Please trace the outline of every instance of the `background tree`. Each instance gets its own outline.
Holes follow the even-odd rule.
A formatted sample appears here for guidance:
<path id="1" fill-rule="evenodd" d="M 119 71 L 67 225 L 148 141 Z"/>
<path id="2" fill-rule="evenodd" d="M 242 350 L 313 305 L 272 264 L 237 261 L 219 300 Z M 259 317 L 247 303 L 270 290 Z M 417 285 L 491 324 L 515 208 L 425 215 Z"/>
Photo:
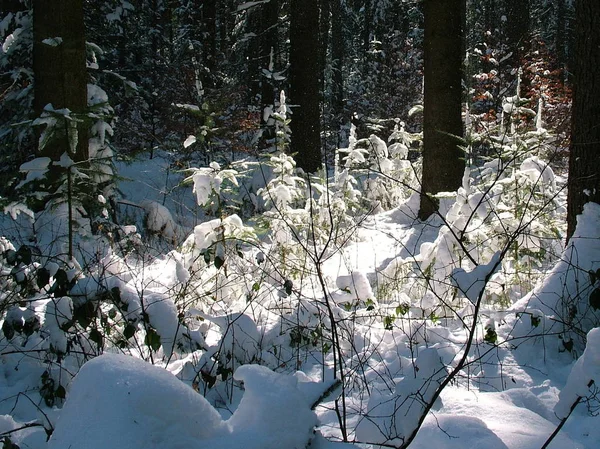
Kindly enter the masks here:
<path id="1" fill-rule="evenodd" d="M 577 215 L 581 213 L 586 202 L 600 202 L 600 76 L 597 69 L 600 65 L 600 36 L 597 31 L 600 26 L 600 2 L 593 0 L 578 0 L 576 7 L 576 35 L 573 107 L 572 106 L 571 141 L 569 160 L 568 196 L 568 223 L 567 238 L 571 237 L 575 229 Z"/>
<path id="2" fill-rule="evenodd" d="M 465 167 L 464 153 L 460 146 L 463 129 L 461 114 L 462 105 L 463 17 L 465 10 L 464 0 L 424 0 L 425 28 L 424 51 L 424 109 L 423 132 L 423 169 L 419 218 L 426 219 L 437 210 L 438 204 L 431 196 L 439 192 L 456 190 L 460 186 Z"/>
<path id="3" fill-rule="evenodd" d="M 296 153 L 296 160 L 299 167 L 310 173 L 315 172 L 321 167 L 321 141 L 319 79 L 319 4 L 318 0 L 290 0 L 290 29 L 289 90 L 290 104 L 294 106 L 291 124 L 292 135 L 291 148 L 292 153 Z"/>
<path id="4" fill-rule="evenodd" d="M 34 114 L 38 117 L 49 103 L 55 109 L 66 108 L 76 114 L 83 114 L 87 108 L 87 81 L 85 35 L 82 0 L 58 0 L 51 2 L 43 0 L 33 0 L 33 21 L 34 43 L 33 49 L 34 89 Z M 83 121 L 77 125 L 78 140 L 76 153 L 70 156 L 77 160 L 84 160 L 88 159 L 87 123 Z M 68 140 L 64 139 L 55 139 L 42 149 L 42 153 L 56 159 L 64 152 L 70 153 Z"/>

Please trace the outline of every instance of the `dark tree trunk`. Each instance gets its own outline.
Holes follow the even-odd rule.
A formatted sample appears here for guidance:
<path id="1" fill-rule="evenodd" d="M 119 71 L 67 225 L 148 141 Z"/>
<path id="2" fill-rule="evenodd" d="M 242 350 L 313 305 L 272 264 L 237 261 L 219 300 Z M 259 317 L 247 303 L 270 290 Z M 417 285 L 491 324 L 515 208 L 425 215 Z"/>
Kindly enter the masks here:
<path id="1" fill-rule="evenodd" d="M 215 70 L 217 61 L 217 9 L 216 0 L 205 0 L 203 3 L 203 11 L 205 31 L 204 35 L 205 51 L 205 56 L 204 60 L 207 67 L 212 73 Z"/>
<path id="2" fill-rule="evenodd" d="M 530 48 L 530 0 L 506 0 L 507 32 L 507 44 L 509 49 L 513 54 L 507 61 L 511 67 L 517 67 L 521 64 L 521 60 L 525 57 Z"/>
<path id="3" fill-rule="evenodd" d="M 426 219 L 438 209 L 438 203 L 430 195 L 445 191 L 454 191 L 460 187 L 465 167 L 464 153 L 459 146 L 463 131 L 461 115 L 462 105 L 462 64 L 463 56 L 462 29 L 464 9 L 464 0 L 425 0 L 424 5 L 425 26 L 424 47 L 424 116 L 423 131 L 424 135 L 422 188 L 419 218 Z"/>
<path id="4" fill-rule="evenodd" d="M 273 68 L 276 72 L 279 68 L 276 63 L 279 50 L 278 41 L 278 19 L 279 7 L 278 0 L 271 0 L 262 5 L 262 13 L 263 33 L 262 40 L 263 68 L 268 68 L 269 64 L 273 62 Z M 261 112 L 267 107 L 274 104 L 275 96 L 275 85 L 274 80 L 262 77 L 261 92 Z M 263 126 L 267 124 L 264 121 L 264 117 L 261 113 L 261 122 Z M 270 60 L 273 55 L 273 61 Z"/>
<path id="5" fill-rule="evenodd" d="M 325 91 L 325 72 L 327 60 L 327 53 L 329 45 L 329 33 L 332 19 L 331 14 L 331 10 L 332 0 L 319 0 L 320 9 L 319 26 L 319 37 L 320 41 L 319 52 L 319 72 L 322 95 Z M 337 16 L 336 19 L 340 19 Z"/>
<path id="6" fill-rule="evenodd" d="M 16 13 L 25 9 L 24 5 L 18 0 L 0 0 L 0 19 L 4 18 L 8 13 Z"/>
<path id="7" fill-rule="evenodd" d="M 571 237 L 575 229 L 577 215 L 582 212 L 584 204 L 588 202 L 600 203 L 600 75 L 598 71 L 600 64 L 600 35 L 598 31 L 600 24 L 600 2 L 596 0 L 578 0 L 576 4 L 576 35 L 574 73 L 574 89 L 571 130 L 571 140 L 569 164 L 567 221 L 568 225 L 567 238 Z"/>
<path id="8" fill-rule="evenodd" d="M 247 41 L 246 54 L 247 68 L 248 98 L 248 102 L 255 105 L 261 92 L 260 86 L 262 77 L 261 73 L 263 66 L 261 58 L 262 48 L 261 42 L 262 20 L 262 13 L 261 8 L 253 7 L 248 10 L 247 14 L 246 33 L 254 35 Z"/>
<path id="9" fill-rule="evenodd" d="M 318 31 L 319 23 L 319 5 L 318 0 L 291 0 L 290 9 L 290 31 L 289 104 L 293 106 L 291 120 L 291 151 L 296 154 L 296 161 L 299 167 L 310 173 L 316 172 L 321 166 L 320 114 L 319 99 L 319 35 Z"/>
<path id="10" fill-rule="evenodd" d="M 34 41 L 33 56 L 34 78 L 34 111 L 36 116 L 40 116 L 46 105 L 51 103 L 54 109 L 67 108 L 75 113 L 84 113 L 87 108 L 87 80 L 85 38 L 82 0 L 33 0 L 33 21 Z M 88 156 L 88 132 L 85 122 L 78 127 L 78 144 L 76 154 L 70 154 L 76 160 L 86 160 Z M 42 154 L 57 159 L 64 152 L 70 153 L 67 138 L 54 141 L 43 149 Z M 55 46 L 42 43 L 46 39 L 51 39 L 61 37 L 63 42 Z"/>
<path id="11" fill-rule="evenodd" d="M 331 42 L 332 64 L 332 104 L 335 114 L 342 114 L 344 106 L 344 75 L 343 71 L 345 52 L 343 30 L 343 24 L 345 19 L 344 10 L 345 6 L 343 1 L 339 0 L 332 0 L 335 6 L 334 8 L 337 12 L 332 18 L 332 35 Z"/>

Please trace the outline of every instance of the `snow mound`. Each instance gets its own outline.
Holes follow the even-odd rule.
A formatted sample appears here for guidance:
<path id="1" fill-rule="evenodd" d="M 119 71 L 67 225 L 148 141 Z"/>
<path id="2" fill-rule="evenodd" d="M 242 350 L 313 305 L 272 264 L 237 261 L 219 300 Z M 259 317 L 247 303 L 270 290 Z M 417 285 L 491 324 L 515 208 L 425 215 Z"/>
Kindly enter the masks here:
<path id="1" fill-rule="evenodd" d="M 561 419 L 568 417 L 571 411 L 571 407 L 579 398 L 583 398 L 590 395 L 590 387 L 593 383 L 600 384 L 600 328 L 594 328 L 587 333 L 587 344 L 583 354 L 574 365 L 568 378 L 567 383 L 559 395 L 559 400 L 554 409 L 557 416 Z"/>
<path id="2" fill-rule="evenodd" d="M 234 376 L 245 385 L 245 393 L 237 409 L 228 421 L 224 421 L 206 399 L 165 370 L 128 356 L 112 354 L 105 354 L 85 364 L 75 378 L 49 444 L 48 449 L 107 449 L 151 449 L 155 448 L 186 449 L 193 447 L 214 447 L 236 449 L 304 449 L 312 437 L 317 420 L 308 400 L 298 388 L 297 377 L 277 374 L 265 367 L 254 365 L 246 365 L 239 367 Z"/>
<path id="3" fill-rule="evenodd" d="M 163 447 L 178 448 L 194 447 L 199 440 L 213 437 L 226 431 L 226 426 L 218 413 L 205 399 L 165 370 L 151 365 L 141 360 L 121 355 L 105 354 L 85 364 L 75 378 L 49 444 L 48 449 L 84 449 L 146 449 Z"/>

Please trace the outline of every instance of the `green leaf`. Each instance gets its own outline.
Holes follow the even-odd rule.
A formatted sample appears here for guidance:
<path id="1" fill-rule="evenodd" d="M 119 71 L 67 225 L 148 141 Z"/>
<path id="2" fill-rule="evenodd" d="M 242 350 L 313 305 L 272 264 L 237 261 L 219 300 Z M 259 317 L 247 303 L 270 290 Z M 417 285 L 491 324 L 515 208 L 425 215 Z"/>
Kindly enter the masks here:
<path id="1" fill-rule="evenodd" d="M 36 275 L 36 283 L 39 289 L 49 284 L 50 278 L 50 272 L 45 268 L 41 268 L 37 270 Z"/>
<path id="2" fill-rule="evenodd" d="M 260 288 L 260 284 L 257 282 L 255 282 L 252 287 L 252 290 L 255 291 L 259 291 Z"/>
<path id="3" fill-rule="evenodd" d="M 88 328 L 96 316 L 96 307 L 90 300 L 80 306 L 75 308 L 73 312 L 73 317 L 82 328 Z"/>
<path id="4" fill-rule="evenodd" d="M 393 324 L 396 318 L 397 317 L 391 316 L 385 316 L 383 321 L 384 327 L 387 330 L 393 330 Z"/>
<path id="5" fill-rule="evenodd" d="M 128 323 L 125 327 L 123 331 L 123 336 L 127 339 L 133 337 L 137 329 L 136 326 L 131 323 Z"/>
<path id="6" fill-rule="evenodd" d="M 32 252 L 30 247 L 26 245 L 22 245 L 19 249 L 16 254 L 18 260 L 26 265 L 27 265 L 31 264 L 32 260 Z"/>
<path id="7" fill-rule="evenodd" d="M 102 333 L 97 329 L 92 329 L 89 334 L 89 336 L 90 340 L 96 343 L 99 349 L 103 346 L 103 341 L 104 339 Z"/>
<path id="8" fill-rule="evenodd" d="M 61 385 L 59 385 L 57 389 L 56 389 L 54 393 L 55 397 L 62 399 L 65 399 L 66 397 L 66 392 L 65 388 Z"/>
<path id="9" fill-rule="evenodd" d="M 14 327 L 10 322 L 5 320 L 2 326 L 2 330 L 4 335 L 7 340 L 11 340 L 14 336 L 15 335 L 15 331 Z"/>
<path id="10" fill-rule="evenodd" d="M 3 440 L 3 442 L 2 449 L 20 449 L 20 446 L 16 444 L 14 444 L 10 438 L 11 437 L 5 436 Z"/>
<path id="11" fill-rule="evenodd" d="M 284 288 L 287 295 L 291 295 L 292 293 L 293 288 L 293 284 L 292 280 L 288 279 L 284 282 Z"/>
<path id="12" fill-rule="evenodd" d="M 589 303 L 591 307 L 595 310 L 596 310 L 600 309 L 600 290 L 599 288 L 595 288 L 591 293 L 589 297 Z"/>
<path id="13" fill-rule="evenodd" d="M 486 334 L 484 337 L 484 341 L 491 344 L 496 344 L 497 342 L 498 337 L 495 329 L 488 327 L 486 330 Z"/>
<path id="14" fill-rule="evenodd" d="M 155 352 L 160 348 L 161 344 L 161 339 L 159 334 L 151 327 L 150 326 L 147 330 L 146 336 L 143 342 Z"/>
<path id="15" fill-rule="evenodd" d="M 403 303 L 396 307 L 396 315 L 400 316 L 401 315 L 405 315 L 409 312 L 410 308 L 409 304 L 405 303 Z"/>
<path id="16" fill-rule="evenodd" d="M 531 326 L 534 327 L 538 327 L 541 322 L 541 318 L 537 316 L 532 315 L 530 316 L 531 322 Z"/>
<path id="17" fill-rule="evenodd" d="M 18 261 L 17 258 L 17 253 L 14 249 L 10 249 L 6 251 L 5 250 L 4 256 L 6 260 L 9 265 L 16 265 Z"/>
<path id="18" fill-rule="evenodd" d="M 214 259 L 214 264 L 215 268 L 219 269 L 223 266 L 225 261 L 224 260 L 222 257 L 217 255 Z"/>

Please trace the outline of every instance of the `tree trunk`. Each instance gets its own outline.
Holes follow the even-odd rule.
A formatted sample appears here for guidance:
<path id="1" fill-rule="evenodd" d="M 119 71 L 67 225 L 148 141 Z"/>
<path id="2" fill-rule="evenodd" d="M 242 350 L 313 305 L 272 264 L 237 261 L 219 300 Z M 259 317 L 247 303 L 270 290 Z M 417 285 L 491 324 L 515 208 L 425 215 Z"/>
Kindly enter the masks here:
<path id="1" fill-rule="evenodd" d="M 319 35 L 318 31 L 319 23 L 319 5 L 318 0 L 291 0 L 290 11 L 290 40 L 289 95 L 293 113 L 291 117 L 291 151 L 296 154 L 296 161 L 299 167 L 310 173 L 316 172 L 321 166 L 320 114 L 319 99 Z"/>
<path id="2" fill-rule="evenodd" d="M 319 36 L 320 41 L 319 52 L 319 72 L 322 97 L 323 99 L 325 92 L 325 75 L 327 60 L 327 54 L 329 43 L 329 32 L 333 18 L 331 15 L 332 0 L 319 0 L 320 9 L 319 26 Z"/>
<path id="3" fill-rule="evenodd" d="M 332 18 L 332 37 L 331 42 L 332 64 L 332 89 L 333 93 L 332 104 L 335 114 L 339 115 L 343 112 L 344 102 L 344 75 L 343 71 L 345 52 L 343 30 L 345 5 L 343 1 L 337 0 L 333 0 L 335 7 L 333 8 L 339 12 Z"/>
<path id="4" fill-rule="evenodd" d="M 521 65 L 521 61 L 526 55 L 530 48 L 530 0 L 506 0 L 507 32 L 507 43 L 509 51 L 513 53 L 511 57 L 507 61 L 509 66 L 513 68 Z"/>
<path id="5" fill-rule="evenodd" d="M 278 42 L 278 19 L 279 7 L 278 0 L 272 0 L 262 5 L 262 21 L 263 25 L 262 48 L 262 69 L 268 68 L 271 61 L 275 72 L 280 68 L 276 64 L 279 51 Z M 263 76 L 261 86 L 261 109 L 263 112 L 265 108 L 274 104 L 275 96 L 275 81 L 267 79 Z M 261 113 L 261 123 L 265 126 L 264 118 Z M 273 61 L 270 60 L 273 55 Z"/>
<path id="6" fill-rule="evenodd" d="M 9 13 L 16 13 L 25 9 L 24 5 L 18 0 L 0 0 L 0 19 L 2 19 Z"/>
<path id="7" fill-rule="evenodd" d="M 465 12 L 463 0 L 425 0 L 424 5 L 425 28 L 424 45 L 424 85 L 423 166 L 421 200 L 419 218 L 426 219 L 438 209 L 438 202 L 430 196 L 443 191 L 454 191 L 460 187 L 465 167 L 464 151 L 459 147 L 463 133 L 461 114 L 462 106 L 462 33 L 462 16 Z"/>
<path id="8" fill-rule="evenodd" d="M 212 73 L 215 69 L 217 64 L 217 7 L 216 0 L 205 0 L 203 4 L 203 11 L 205 31 L 204 41 L 205 45 L 204 60 L 207 67 Z"/>
<path id="9" fill-rule="evenodd" d="M 85 38 L 82 0 L 33 0 L 33 22 L 34 40 L 33 57 L 34 79 L 34 111 L 36 116 L 40 115 L 49 103 L 56 109 L 68 108 L 74 113 L 84 113 L 87 108 L 87 82 Z M 72 158 L 79 161 L 88 159 L 88 132 L 86 123 L 78 125 L 78 144 L 76 154 L 71 154 Z M 70 153 L 67 138 L 53 141 L 42 150 L 42 154 L 58 159 L 63 152 Z M 56 46 L 43 43 L 44 39 L 62 38 L 62 42 Z"/>
<path id="10" fill-rule="evenodd" d="M 600 2 L 596 0 L 578 0 L 576 4 L 576 35 L 574 71 L 574 90 L 571 129 L 571 140 L 569 164 L 567 220 L 568 224 L 567 239 L 571 237 L 575 229 L 577 215 L 582 212 L 584 204 L 588 202 L 600 203 L 600 77 L 598 70 L 600 63 L 600 35 L 598 31 L 600 24 Z"/>

